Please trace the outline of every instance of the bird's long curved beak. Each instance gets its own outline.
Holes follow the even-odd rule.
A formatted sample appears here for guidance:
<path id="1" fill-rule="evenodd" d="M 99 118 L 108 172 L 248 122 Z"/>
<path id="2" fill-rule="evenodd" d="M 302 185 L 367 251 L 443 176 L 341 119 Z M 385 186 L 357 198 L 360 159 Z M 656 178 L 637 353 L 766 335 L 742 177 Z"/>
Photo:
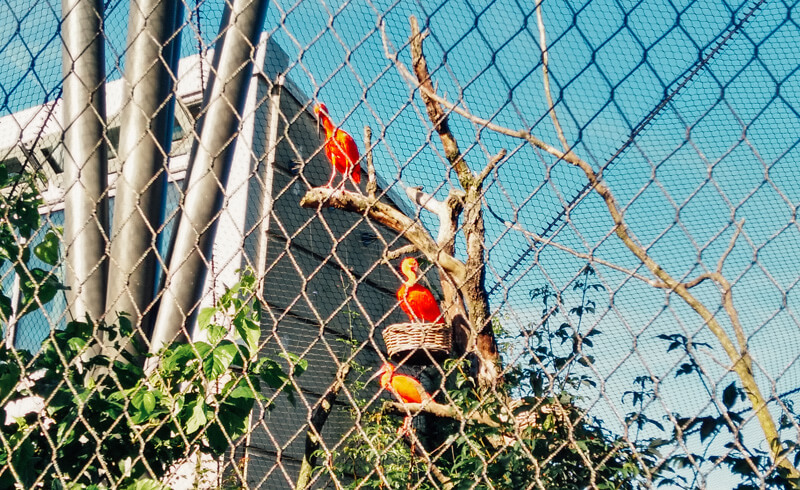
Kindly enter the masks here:
<path id="1" fill-rule="evenodd" d="M 368 379 L 367 382 L 368 383 L 380 377 L 385 371 L 386 370 L 382 367 Z"/>

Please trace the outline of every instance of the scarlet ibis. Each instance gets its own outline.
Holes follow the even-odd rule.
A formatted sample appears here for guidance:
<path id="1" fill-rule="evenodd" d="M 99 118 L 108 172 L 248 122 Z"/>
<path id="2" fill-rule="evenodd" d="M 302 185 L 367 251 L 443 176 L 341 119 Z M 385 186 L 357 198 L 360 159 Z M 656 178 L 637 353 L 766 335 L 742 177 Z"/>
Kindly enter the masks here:
<path id="1" fill-rule="evenodd" d="M 416 378 L 402 374 L 396 374 L 394 366 L 388 363 L 384 363 L 376 375 L 380 375 L 379 381 L 382 388 L 391 392 L 404 403 L 420 403 L 424 400 L 429 400 L 430 396 L 425 390 Z M 411 420 L 410 416 L 406 416 L 403 425 L 398 431 L 398 433 L 407 433 L 410 428 Z"/>
<path id="2" fill-rule="evenodd" d="M 417 283 L 419 275 L 419 265 L 416 259 L 412 257 L 405 257 L 401 264 L 401 272 L 406 278 L 405 282 L 401 285 L 397 292 L 397 298 L 403 311 L 408 315 L 411 322 L 438 323 L 442 323 L 442 314 L 438 304 L 435 298 L 429 289 Z"/>
<path id="3" fill-rule="evenodd" d="M 332 165 L 332 175 L 326 186 L 331 187 L 337 172 L 343 175 L 343 184 L 349 176 L 356 186 L 360 183 L 361 177 L 360 157 L 358 147 L 350 134 L 343 130 L 336 127 L 330 117 L 327 107 L 321 103 L 314 105 L 314 111 L 326 132 L 326 140 L 324 146 L 325 153 Z"/>

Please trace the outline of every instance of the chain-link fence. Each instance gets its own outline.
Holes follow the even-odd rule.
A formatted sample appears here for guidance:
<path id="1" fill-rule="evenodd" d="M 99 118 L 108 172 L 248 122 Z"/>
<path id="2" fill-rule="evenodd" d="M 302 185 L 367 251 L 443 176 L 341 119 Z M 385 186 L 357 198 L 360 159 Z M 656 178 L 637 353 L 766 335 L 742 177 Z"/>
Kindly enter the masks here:
<path id="1" fill-rule="evenodd" d="M 194 2 L 67 0 L 8 1 L 0 5 L 0 212 L 0 312 L 4 344 L 0 352 L 0 488 L 794 488 L 800 481 L 797 332 L 795 251 L 799 246 L 797 156 L 800 86 L 796 5 L 788 2 L 548 1 L 343 2 L 242 0 Z"/>

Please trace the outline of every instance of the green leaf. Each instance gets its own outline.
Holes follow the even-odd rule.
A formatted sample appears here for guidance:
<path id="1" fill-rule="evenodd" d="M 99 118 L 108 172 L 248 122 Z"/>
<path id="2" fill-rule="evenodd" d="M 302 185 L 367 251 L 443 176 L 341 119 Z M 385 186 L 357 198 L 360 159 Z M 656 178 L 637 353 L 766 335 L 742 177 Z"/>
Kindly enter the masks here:
<path id="1" fill-rule="evenodd" d="M 142 398 L 142 407 L 144 411 L 148 413 L 152 413 L 155 408 L 156 403 L 156 399 L 153 393 L 148 391 L 149 392 L 145 392 Z"/>
<path id="2" fill-rule="evenodd" d="M 211 351 L 210 355 L 207 355 L 203 361 L 203 370 L 207 377 L 213 380 L 217 378 L 227 370 L 238 351 L 236 344 L 228 340 L 224 340 Z"/>
<path id="3" fill-rule="evenodd" d="M 186 434 L 190 435 L 196 432 L 208 422 L 208 421 L 204 407 L 205 403 L 201 399 L 194 402 L 190 405 L 190 415 L 186 422 Z"/>
<path id="4" fill-rule="evenodd" d="M 227 395 L 229 400 L 238 398 L 245 399 L 255 399 L 256 395 L 257 395 L 251 387 L 249 386 L 243 381 Z"/>
<path id="5" fill-rule="evenodd" d="M 700 434 L 701 442 L 717 431 L 717 420 L 711 417 L 704 417 L 702 421 L 700 428 Z"/>
<path id="6" fill-rule="evenodd" d="M 206 327 L 205 331 L 207 336 L 208 342 L 212 345 L 216 345 L 228 334 L 228 330 L 224 327 L 215 324 L 211 324 Z"/>
<path id="7" fill-rule="evenodd" d="M 164 358 L 161 367 L 166 371 L 171 371 L 175 370 L 180 366 L 185 366 L 188 360 L 195 357 L 194 351 L 192 349 L 192 345 L 188 344 L 184 344 L 176 348 Z"/>
<path id="8" fill-rule="evenodd" d="M 124 486 L 124 490 L 165 490 L 169 488 L 158 481 L 150 479 L 141 479 L 125 487 Z"/>
<path id="9" fill-rule="evenodd" d="M 735 382 L 731 382 L 723 391 L 722 401 L 725 407 L 729 409 L 733 406 L 736 400 L 737 394 L 738 392 L 736 388 Z"/>
<path id="10" fill-rule="evenodd" d="M 212 307 L 207 307 L 200 310 L 197 319 L 198 325 L 201 330 L 207 328 L 211 324 L 211 320 L 218 310 Z"/>
<path id="11" fill-rule="evenodd" d="M 280 389 L 288 379 L 287 375 L 282 369 L 279 364 L 272 360 L 265 357 L 258 361 L 255 371 L 261 375 L 261 379 L 274 389 Z"/>
<path id="12" fill-rule="evenodd" d="M 48 265 L 55 266 L 59 260 L 59 255 L 60 241 L 58 235 L 51 230 L 46 233 L 42 242 L 34 247 L 34 253 L 37 257 Z"/>
<path id="13" fill-rule="evenodd" d="M 308 365 L 308 361 L 299 357 L 292 353 L 286 352 L 279 354 L 286 359 L 294 366 L 293 373 L 296 377 L 300 375 L 307 370 Z"/>
<path id="14" fill-rule="evenodd" d="M 249 353 L 255 353 L 258 349 L 258 345 L 261 335 L 261 329 L 259 324 L 242 314 L 241 318 L 237 315 L 234 325 L 237 333 L 245 342 L 248 349 Z"/>
<path id="15" fill-rule="evenodd" d="M 22 294 L 20 301 L 19 316 L 32 312 L 39 308 L 40 304 L 45 304 L 54 298 L 58 291 L 64 288 L 54 274 L 50 271 L 46 271 L 40 268 L 25 269 L 20 267 L 16 267 L 17 273 L 20 274 L 20 290 Z"/>

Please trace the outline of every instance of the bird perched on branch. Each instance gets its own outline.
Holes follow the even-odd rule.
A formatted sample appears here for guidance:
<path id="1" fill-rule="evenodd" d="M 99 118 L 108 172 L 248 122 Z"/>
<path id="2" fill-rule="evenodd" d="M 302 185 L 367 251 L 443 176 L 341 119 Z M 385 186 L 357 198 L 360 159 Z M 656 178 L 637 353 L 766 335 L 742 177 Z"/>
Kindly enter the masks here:
<path id="1" fill-rule="evenodd" d="M 325 187 L 331 187 L 337 172 L 343 175 L 343 185 L 349 177 L 357 187 L 361 179 L 360 154 L 355 141 L 349 133 L 336 127 L 331 119 L 326 106 L 322 103 L 314 105 L 314 111 L 318 118 L 318 124 L 321 123 L 326 133 L 326 140 L 324 146 L 325 153 L 332 165 L 332 171 L 331 178 Z"/>
<path id="2" fill-rule="evenodd" d="M 401 263 L 401 271 L 406 279 L 397 292 L 397 298 L 403 311 L 408 315 L 411 322 L 436 323 L 442 323 L 442 314 L 438 304 L 435 298 L 429 289 L 417 283 L 419 276 L 419 265 L 416 259 L 412 257 L 405 257 Z"/>
<path id="3" fill-rule="evenodd" d="M 396 374 L 394 366 L 385 362 L 377 373 L 380 377 L 379 381 L 382 388 L 392 393 L 401 401 L 405 403 L 420 403 L 424 400 L 430 400 L 430 396 L 425 390 L 416 378 L 402 374 Z M 407 415 L 404 420 L 403 426 L 398 430 L 398 434 L 402 433 L 405 434 L 410 430 L 411 424 L 411 417 Z"/>

